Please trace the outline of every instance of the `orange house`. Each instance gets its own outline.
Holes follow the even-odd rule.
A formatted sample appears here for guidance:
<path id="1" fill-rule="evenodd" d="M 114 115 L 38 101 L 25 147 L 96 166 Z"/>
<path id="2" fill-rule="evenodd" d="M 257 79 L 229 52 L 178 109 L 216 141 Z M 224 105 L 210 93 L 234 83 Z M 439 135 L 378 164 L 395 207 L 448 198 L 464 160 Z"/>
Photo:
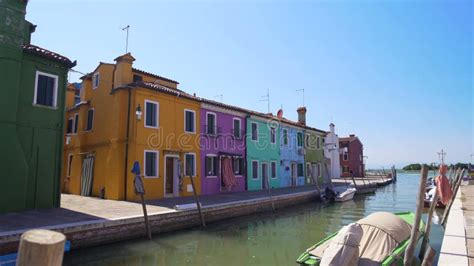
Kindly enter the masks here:
<path id="1" fill-rule="evenodd" d="M 82 77 L 80 88 L 70 85 L 68 89 L 67 98 L 66 126 L 62 175 L 62 192 L 67 193 L 101 197 L 116 200 L 137 200 L 134 190 L 133 182 L 135 175 L 131 172 L 134 162 L 139 162 L 147 199 L 157 199 L 166 197 L 189 196 L 194 192 L 189 177 L 194 176 L 196 192 L 201 193 L 200 183 L 199 132 L 200 103 L 199 99 L 178 89 L 178 82 L 131 67 L 135 59 L 128 53 L 115 59 L 115 64 L 101 63 L 93 72 Z"/>

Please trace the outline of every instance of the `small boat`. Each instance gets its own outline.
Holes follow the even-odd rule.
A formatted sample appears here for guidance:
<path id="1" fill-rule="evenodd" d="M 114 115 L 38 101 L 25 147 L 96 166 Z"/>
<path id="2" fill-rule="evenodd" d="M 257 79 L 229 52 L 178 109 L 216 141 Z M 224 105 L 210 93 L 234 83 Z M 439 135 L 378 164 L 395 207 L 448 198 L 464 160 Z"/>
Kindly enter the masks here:
<path id="1" fill-rule="evenodd" d="M 350 224 L 344 227 L 338 232 L 333 233 L 320 241 L 300 255 L 296 261 L 301 265 L 318 265 L 322 264 L 343 265 L 360 265 L 364 266 L 381 265 L 403 265 L 403 259 L 405 250 L 408 246 L 412 227 L 415 219 L 415 214 L 411 212 L 394 213 L 384 212 L 376 212 L 354 223 Z M 423 235 L 424 223 L 421 219 L 419 228 L 420 232 L 420 239 Z"/>
<path id="2" fill-rule="evenodd" d="M 350 200 L 352 200 L 357 191 L 356 189 L 352 187 L 349 187 L 342 191 L 338 191 L 336 190 L 337 193 L 335 199 L 336 202 L 342 202 Z"/>
<path id="3" fill-rule="evenodd" d="M 430 207 L 433 200 L 434 195 L 436 190 L 436 186 L 432 185 L 426 188 L 426 189 L 424 201 L 424 207 Z M 445 206 L 441 201 L 439 198 L 436 207 L 437 208 L 445 208 Z"/>

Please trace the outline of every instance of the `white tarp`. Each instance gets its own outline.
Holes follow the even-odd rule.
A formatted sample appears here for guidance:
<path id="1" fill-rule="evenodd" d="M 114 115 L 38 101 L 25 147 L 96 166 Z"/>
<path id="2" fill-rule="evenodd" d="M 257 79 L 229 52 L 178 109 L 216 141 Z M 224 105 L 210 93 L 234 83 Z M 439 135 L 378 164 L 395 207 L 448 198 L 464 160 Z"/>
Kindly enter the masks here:
<path id="1" fill-rule="evenodd" d="M 356 265 L 358 260 L 359 254 L 359 244 L 363 234 L 363 231 L 360 225 L 355 223 L 351 223 L 341 229 L 338 233 L 331 241 L 331 242 L 323 254 L 320 265 L 329 266 L 343 266 Z"/>

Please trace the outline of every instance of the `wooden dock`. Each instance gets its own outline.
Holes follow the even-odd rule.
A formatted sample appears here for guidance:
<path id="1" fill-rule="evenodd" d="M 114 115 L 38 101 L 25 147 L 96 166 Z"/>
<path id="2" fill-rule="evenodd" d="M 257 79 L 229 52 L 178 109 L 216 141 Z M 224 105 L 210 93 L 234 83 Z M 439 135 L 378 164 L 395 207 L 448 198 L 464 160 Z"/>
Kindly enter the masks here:
<path id="1" fill-rule="evenodd" d="M 356 195 L 361 194 L 366 194 L 375 193 L 377 187 L 380 187 L 388 185 L 392 183 L 392 179 L 387 175 L 383 176 L 377 176 L 363 177 L 365 178 L 359 177 L 354 177 L 354 180 L 350 177 L 334 179 L 332 179 L 333 184 L 336 186 L 354 185 L 354 182 L 357 190 Z"/>

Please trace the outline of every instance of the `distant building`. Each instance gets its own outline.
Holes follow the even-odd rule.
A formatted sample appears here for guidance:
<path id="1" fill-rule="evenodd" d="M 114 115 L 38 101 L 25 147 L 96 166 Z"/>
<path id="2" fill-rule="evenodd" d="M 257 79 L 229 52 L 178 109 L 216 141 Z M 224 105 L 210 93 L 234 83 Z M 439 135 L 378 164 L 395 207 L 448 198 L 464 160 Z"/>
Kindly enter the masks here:
<path id="1" fill-rule="evenodd" d="M 328 161 L 328 167 L 330 178 L 337 178 L 341 177 L 340 151 L 339 144 L 339 140 L 338 136 L 335 132 L 335 126 L 332 122 L 329 126 L 331 130 L 327 134 L 325 138 L 324 149 L 324 154 Z"/>
<path id="2" fill-rule="evenodd" d="M 2 85 L 0 92 L 0 129 L 2 136 L 0 140 L 1 153 L 0 157 L 2 173 L 0 180 L 0 213 L 19 211 L 30 209 L 59 207 L 60 202 L 60 175 L 62 143 L 63 118 L 68 70 L 76 64 L 64 56 L 37 46 L 30 44 L 31 35 L 35 30 L 36 26 L 25 20 L 27 1 L 13 0 L 0 1 L 0 74 Z"/>
<path id="3" fill-rule="evenodd" d="M 361 177 L 365 176 L 365 167 L 363 161 L 363 145 L 359 138 L 352 133 L 349 137 L 339 138 L 339 146 L 341 151 L 340 158 L 341 171 L 343 177 L 350 177 L 352 174 L 356 177 Z"/>

